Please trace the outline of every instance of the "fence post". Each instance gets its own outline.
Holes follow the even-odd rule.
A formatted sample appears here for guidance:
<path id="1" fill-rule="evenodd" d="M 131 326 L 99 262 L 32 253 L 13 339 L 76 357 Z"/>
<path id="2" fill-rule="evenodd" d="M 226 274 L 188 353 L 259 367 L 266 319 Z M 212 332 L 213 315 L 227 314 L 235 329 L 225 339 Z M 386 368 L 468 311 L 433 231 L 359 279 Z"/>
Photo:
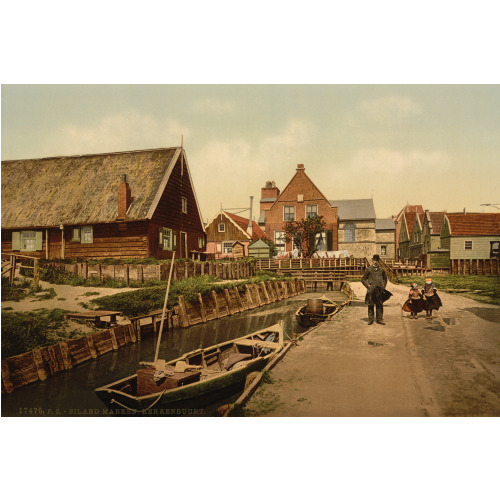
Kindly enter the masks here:
<path id="1" fill-rule="evenodd" d="M 39 281 L 39 266 L 38 259 L 35 258 L 34 261 L 34 284 L 35 290 L 38 289 Z"/>

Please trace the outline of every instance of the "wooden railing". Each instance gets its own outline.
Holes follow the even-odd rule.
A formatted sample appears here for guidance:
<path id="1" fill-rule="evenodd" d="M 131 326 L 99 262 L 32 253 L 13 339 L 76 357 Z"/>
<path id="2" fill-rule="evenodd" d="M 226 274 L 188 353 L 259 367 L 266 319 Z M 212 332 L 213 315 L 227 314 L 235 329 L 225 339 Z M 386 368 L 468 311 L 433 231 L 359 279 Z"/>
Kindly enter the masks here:
<path id="1" fill-rule="evenodd" d="M 39 258 L 33 257 L 24 256 L 19 254 L 9 253 L 2 253 L 1 256 L 2 264 L 2 268 L 1 272 L 2 276 L 9 274 L 9 286 L 12 286 L 14 283 L 16 269 L 19 268 L 33 269 L 34 287 L 37 288 L 39 283 Z M 32 259 L 34 263 L 33 266 L 29 265 L 22 265 L 21 263 L 26 260 L 30 261 Z"/>

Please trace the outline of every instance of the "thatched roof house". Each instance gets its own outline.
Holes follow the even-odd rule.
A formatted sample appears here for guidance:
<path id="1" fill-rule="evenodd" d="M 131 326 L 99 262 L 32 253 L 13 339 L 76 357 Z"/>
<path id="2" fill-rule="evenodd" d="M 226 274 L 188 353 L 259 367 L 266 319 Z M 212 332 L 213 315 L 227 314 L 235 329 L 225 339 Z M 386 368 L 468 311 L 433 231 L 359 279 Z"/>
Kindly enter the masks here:
<path id="1" fill-rule="evenodd" d="M 198 251 L 204 247 L 204 235 L 202 219 L 185 152 L 182 148 L 163 148 L 161 149 L 22 160 L 2 161 L 2 251 L 21 251 L 48 258 L 77 256 L 86 257 L 134 257 L 155 256 L 166 259 L 178 247 L 177 255 L 188 256 L 189 251 Z"/>

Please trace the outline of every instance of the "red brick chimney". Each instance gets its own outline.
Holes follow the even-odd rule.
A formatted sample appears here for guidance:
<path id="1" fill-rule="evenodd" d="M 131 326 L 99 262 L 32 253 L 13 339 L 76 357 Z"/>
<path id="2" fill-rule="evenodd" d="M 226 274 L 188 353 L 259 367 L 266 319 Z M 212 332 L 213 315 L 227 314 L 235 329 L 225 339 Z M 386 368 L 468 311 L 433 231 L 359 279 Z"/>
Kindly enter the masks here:
<path id="1" fill-rule="evenodd" d="M 297 171 L 300 170 L 305 170 L 304 164 L 298 164 L 297 167 Z"/>
<path id="2" fill-rule="evenodd" d="M 131 203 L 131 190 L 126 178 L 126 174 L 122 174 L 122 180 L 118 188 L 118 213 L 117 220 L 125 220 L 127 211 Z"/>

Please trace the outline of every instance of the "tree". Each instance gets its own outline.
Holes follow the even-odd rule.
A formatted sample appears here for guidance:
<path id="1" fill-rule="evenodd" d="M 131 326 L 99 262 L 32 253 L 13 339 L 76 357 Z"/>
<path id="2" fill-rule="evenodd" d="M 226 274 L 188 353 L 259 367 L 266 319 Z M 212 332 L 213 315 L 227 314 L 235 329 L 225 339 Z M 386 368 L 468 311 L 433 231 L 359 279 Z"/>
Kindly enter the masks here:
<path id="1" fill-rule="evenodd" d="M 323 219 L 323 216 L 316 216 L 318 215 L 297 221 L 289 221 L 284 225 L 285 236 L 285 240 L 287 243 L 291 241 L 293 242 L 293 247 L 299 249 L 304 257 L 308 257 L 314 254 L 317 248 L 316 235 L 320 233 L 324 230 L 326 225 Z"/>

